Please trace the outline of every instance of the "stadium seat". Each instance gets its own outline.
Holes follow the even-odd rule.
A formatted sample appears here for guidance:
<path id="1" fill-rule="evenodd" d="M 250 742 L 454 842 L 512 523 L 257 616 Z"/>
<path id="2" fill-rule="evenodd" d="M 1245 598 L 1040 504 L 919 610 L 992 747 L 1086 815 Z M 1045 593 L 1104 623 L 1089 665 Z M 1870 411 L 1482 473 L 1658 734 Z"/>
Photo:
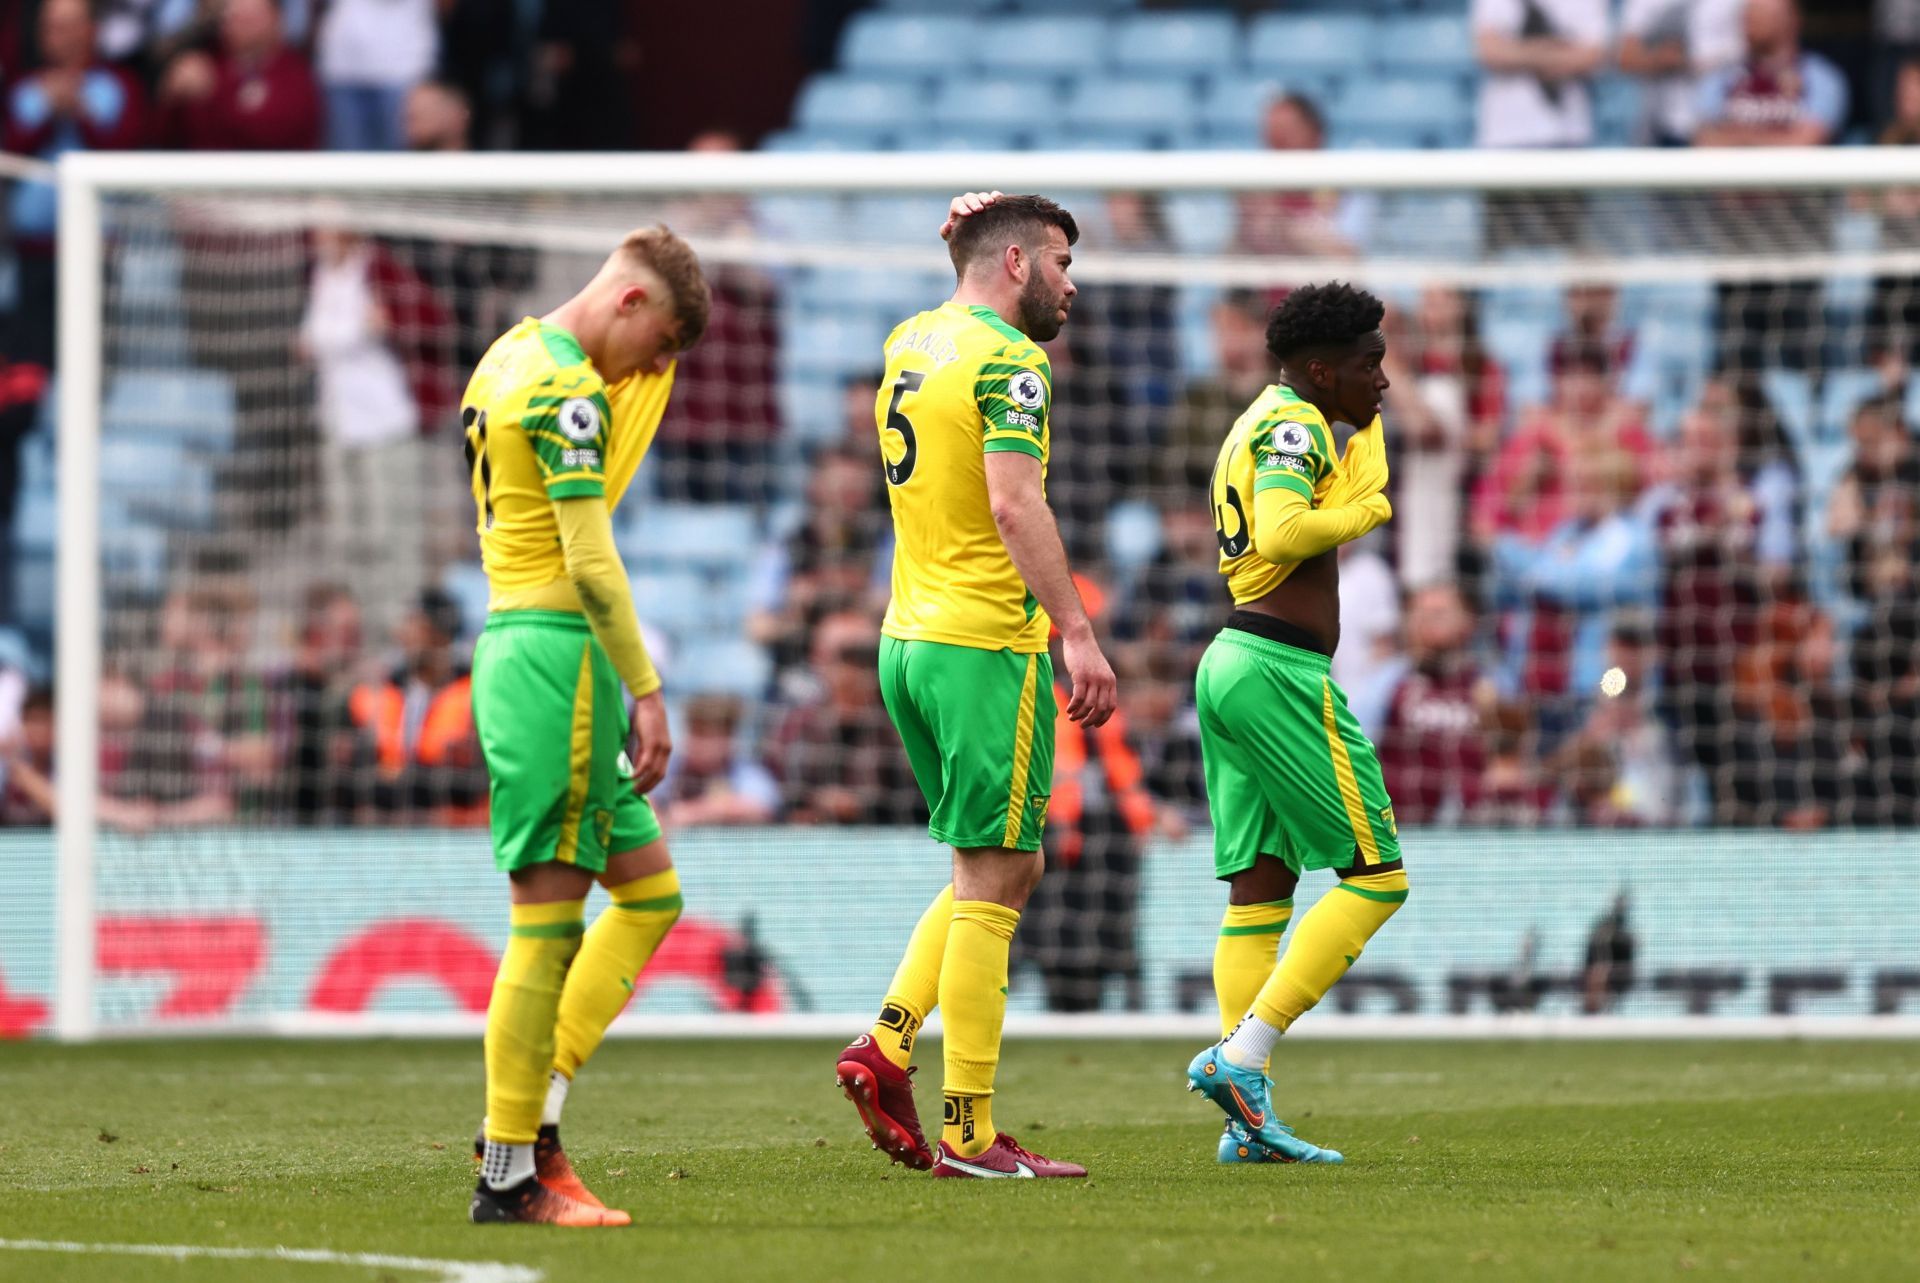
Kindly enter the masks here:
<path id="1" fill-rule="evenodd" d="M 939 13 L 965 12 L 974 13 L 1002 7 L 1003 0 L 880 0 L 880 8 L 892 11 L 933 11 Z"/>
<path id="2" fill-rule="evenodd" d="M 178 443 L 223 452 L 231 448 L 235 429 L 234 386 L 225 376 L 205 371 L 173 369 L 169 370 L 128 370 L 115 375 L 107 388 L 102 407 L 103 431 L 111 443 L 124 435 L 167 439 Z"/>
<path id="3" fill-rule="evenodd" d="M 1378 42 L 1373 48 L 1374 58 L 1381 67 L 1396 71 L 1418 71 L 1449 72 L 1464 76 L 1474 74 L 1477 66 L 1469 24 L 1464 15 L 1400 15 L 1382 21 Z"/>
<path id="4" fill-rule="evenodd" d="M 840 43 L 840 65 L 845 71 L 869 74 L 936 74 L 969 63 L 979 40 L 978 28 L 972 18 L 936 13 L 906 13 L 881 11 L 856 14 L 847 27 Z"/>
<path id="5" fill-rule="evenodd" d="M 661 567 L 636 558 L 631 569 L 631 586 L 636 614 L 645 623 L 678 637 L 708 629 L 718 631 L 732 622 L 715 608 L 716 599 L 703 575 L 686 567 Z"/>
<path id="6" fill-rule="evenodd" d="M 1828 371 L 1822 383 L 1819 402 L 1818 426 L 1824 439 L 1841 440 L 1848 436 L 1850 421 L 1860 406 L 1884 393 L 1885 385 L 1880 372 L 1867 368 L 1845 368 Z"/>
<path id="7" fill-rule="evenodd" d="M 30 680 L 44 680 L 46 666 L 41 657 L 35 653 L 23 632 L 15 627 L 0 627 L 0 668 L 16 669 L 26 674 Z"/>
<path id="8" fill-rule="evenodd" d="M 58 501 L 53 488 L 22 489 L 16 501 L 12 535 L 16 553 L 35 552 L 52 553 L 58 542 Z"/>
<path id="9" fill-rule="evenodd" d="M 1112 506 L 1107 513 L 1105 528 L 1105 545 L 1108 561 L 1122 578 L 1130 579 L 1151 562 L 1160 552 L 1164 539 L 1160 513 L 1152 504 L 1141 500 L 1124 500 Z"/>
<path id="10" fill-rule="evenodd" d="M 1476 194 L 1460 192 L 1434 194 L 1422 193 L 1393 194 L 1385 199 L 1374 224 L 1371 248 L 1377 252 L 1422 257 L 1441 257 L 1473 261 L 1482 242 L 1482 206 Z"/>
<path id="11" fill-rule="evenodd" d="M 903 151 L 958 152 L 966 153 L 1025 150 L 1031 137 L 1030 131 L 1005 126 L 969 124 L 903 131 L 895 139 L 898 149 Z"/>
<path id="12" fill-rule="evenodd" d="M 1123 72 L 1137 73 L 1195 74 L 1219 71 L 1239 64 L 1241 39 L 1238 25 L 1230 14 L 1222 12 L 1157 12 L 1123 16 L 1113 23 L 1112 63 Z"/>
<path id="13" fill-rule="evenodd" d="M 1615 75 L 1601 77 L 1593 85 L 1593 98 L 1596 141 L 1603 146 L 1636 146 L 1640 140 L 1638 136 L 1643 115 L 1643 98 L 1640 84 L 1629 76 Z"/>
<path id="14" fill-rule="evenodd" d="M 1193 254 L 1217 254 L 1225 251 L 1234 239 L 1238 221 L 1237 207 L 1231 195 L 1209 192 L 1180 192 L 1168 194 L 1163 201 L 1164 221 L 1172 241 L 1181 252 Z"/>
<path id="15" fill-rule="evenodd" d="M 1110 27 L 1104 18 L 1088 14 L 1019 14 L 993 20 L 986 25 L 980 43 L 982 61 L 997 71 L 1028 71 L 1048 75 L 1093 72 L 1107 63 Z"/>
<path id="16" fill-rule="evenodd" d="M 950 197 L 919 194 L 915 196 L 874 196 L 857 199 L 850 214 L 853 233 L 860 241 L 925 247 L 936 243 L 933 239 L 946 217 Z"/>
<path id="17" fill-rule="evenodd" d="M 109 592 L 135 592 L 145 595 L 157 595 L 165 589 L 168 549 L 167 533 L 152 525 L 122 524 L 104 526 L 101 532 L 101 569 Z"/>
<path id="18" fill-rule="evenodd" d="M 840 129 L 863 130 L 881 129 L 910 118 L 924 107 L 926 99 L 925 84 L 917 80 L 829 74 L 812 76 L 802 88 L 794 109 L 794 122 L 809 133 L 817 134 Z"/>
<path id="19" fill-rule="evenodd" d="M 691 635 L 680 639 L 672 669 L 673 687 L 687 694 L 731 694 L 755 700 L 765 694 L 772 675 L 772 664 L 764 648 L 735 634 L 722 633 L 713 635 Z"/>
<path id="20" fill-rule="evenodd" d="M 1339 128 L 1363 131 L 1378 128 L 1405 130 L 1433 145 L 1472 126 L 1472 107 L 1457 82 L 1451 79 L 1427 78 L 1362 79 L 1348 81 L 1343 90 L 1328 104 L 1329 116 Z"/>
<path id="21" fill-rule="evenodd" d="M 759 541 L 752 512 L 748 508 L 722 504 L 657 503 L 643 508 L 638 521 L 623 537 L 622 555 L 631 555 L 631 565 L 720 569 L 743 564 L 759 551 Z"/>
<path id="22" fill-rule="evenodd" d="M 1252 70 L 1282 75 L 1295 70 L 1354 73 L 1367 69 L 1380 27 L 1372 18 L 1351 14 L 1300 14 L 1267 14 L 1255 18 L 1249 26 L 1247 40 L 1247 61 Z"/>
<path id="23" fill-rule="evenodd" d="M 463 636 L 469 639 L 476 639 L 485 625 L 490 595 L 490 586 L 483 566 L 477 562 L 458 562 L 448 566 L 442 575 L 440 586 L 456 603 L 460 611 L 463 627 Z"/>
<path id="24" fill-rule="evenodd" d="M 869 368 L 880 362 L 880 351 L 890 324 L 869 313 L 810 315 L 784 303 L 780 311 L 781 349 L 779 357 L 783 374 L 820 377 L 837 381 L 852 372 Z"/>
<path id="25" fill-rule="evenodd" d="M 1257 130 L 1267 105 L 1295 85 L 1274 75 L 1220 75 L 1205 81 L 1199 95 L 1197 120 L 1209 130 L 1246 126 Z M 1325 100 L 1317 94 L 1308 94 L 1318 103 Z M 1324 91 L 1326 82 L 1315 81 L 1316 87 Z"/>
<path id="26" fill-rule="evenodd" d="M 1426 148 L 1436 145 L 1434 131 L 1418 121 L 1379 121 L 1363 124 L 1335 120 L 1328 126 L 1327 147 L 1337 150 L 1406 150 Z"/>
<path id="27" fill-rule="evenodd" d="M 1508 374 L 1510 400 L 1516 407 L 1544 403 L 1551 392 L 1548 365 L 1551 342 L 1563 318 L 1562 293 L 1555 287 L 1502 287 L 1486 291 L 1480 309 L 1480 328 L 1485 347 Z"/>
<path id="28" fill-rule="evenodd" d="M 1762 390 L 1783 428 L 1797 447 L 1803 449 L 1818 441 L 1818 421 L 1814 392 L 1810 377 L 1802 371 L 1777 368 L 1763 371 L 1760 380 Z"/>
<path id="29" fill-rule="evenodd" d="M 874 128 L 866 131 L 864 138 L 859 130 L 848 127 L 821 133 L 806 129 L 791 129 L 772 132 L 761 139 L 758 149 L 768 152 L 787 152 L 820 153 L 875 150 L 883 150 L 892 143 L 891 130 Z"/>
<path id="30" fill-rule="evenodd" d="M 818 240 L 843 224 L 847 215 L 847 205 L 839 197 L 798 194 L 760 196 L 753 202 L 754 225 L 770 238 L 785 241 L 805 241 Z"/>
<path id="31" fill-rule="evenodd" d="M 1164 145 L 1183 139 L 1196 131 L 1196 105 L 1193 91 L 1185 84 L 1158 78 L 1116 78 L 1090 77 L 1082 80 L 1069 95 L 1064 116 L 1072 130 L 1092 139 L 1108 134 L 1118 137 L 1128 134 L 1146 136 Z"/>
<path id="32" fill-rule="evenodd" d="M 1051 81 L 1035 78 L 996 77 L 981 79 L 962 75 L 950 77 L 939 83 L 933 92 L 928 113 L 940 128 L 975 126 L 1028 129 L 1052 121 L 1058 114 L 1061 100 Z"/>

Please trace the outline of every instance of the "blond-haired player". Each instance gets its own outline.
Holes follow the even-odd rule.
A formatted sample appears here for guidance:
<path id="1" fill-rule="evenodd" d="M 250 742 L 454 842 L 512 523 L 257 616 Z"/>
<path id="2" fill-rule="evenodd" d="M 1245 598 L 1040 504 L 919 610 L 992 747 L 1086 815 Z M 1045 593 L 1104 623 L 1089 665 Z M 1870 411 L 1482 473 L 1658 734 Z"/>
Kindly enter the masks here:
<path id="1" fill-rule="evenodd" d="M 544 317 L 524 319 L 491 345 L 468 384 L 461 409 L 482 557 L 490 588 L 489 617 L 473 657 L 473 711 L 491 779 L 491 831 L 495 865 L 510 878 L 510 932 L 489 1005 L 485 1046 L 487 1111 L 479 1146 L 482 1169 L 469 1211 L 473 1221 L 605 1226 L 629 1224 L 627 1213 L 605 1208 L 576 1177 L 559 1142 L 558 1125 L 568 1086 L 631 995 L 635 980 L 681 913 L 680 885 L 646 794 L 663 776 L 671 746 L 660 683 L 643 643 L 610 521 L 657 429 L 672 387 L 676 356 L 696 343 L 707 323 L 710 293 L 693 250 L 666 227 L 653 227 L 629 234 L 581 291 Z M 613 899 L 589 931 L 584 924 L 585 900 L 597 881 Z M 637 759 L 629 760 L 626 695 L 634 697 Z"/>

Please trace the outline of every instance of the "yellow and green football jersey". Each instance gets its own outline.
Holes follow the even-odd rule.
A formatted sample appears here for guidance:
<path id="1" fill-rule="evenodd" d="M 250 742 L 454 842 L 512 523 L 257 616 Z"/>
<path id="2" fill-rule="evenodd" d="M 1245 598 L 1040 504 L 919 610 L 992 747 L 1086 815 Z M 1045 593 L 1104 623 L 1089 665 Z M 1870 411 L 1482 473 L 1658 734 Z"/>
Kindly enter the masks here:
<path id="1" fill-rule="evenodd" d="M 876 403 L 876 419 L 895 533 L 891 601 L 881 631 L 892 638 L 1034 654 L 1046 651 L 1050 622 L 1015 569 L 992 515 L 986 481 L 985 454 L 1014 450 L 1039 458 L 1044 473 L 1050 454 L 1051 370 L 1043 350 L 988 309 L 949 303 L 910 318 L 894 329 L 885 344 L 886 370 Z"/>
<path id="2" fill-rule="evenodd" d="M 638 374 L 608 387 L 570 333 L 529 316 L 493 343 L 479 364 L 464 394 L 462 420 L 483 561 L 494 600 L 535 590 L 567 576 L 553 500 L 604 496 L 611 508 L 620 502 L 657 429 L 673 383 L 673 368 L 660 375 Z"/>
<path id="3" fill-rule="evenodd" d="M 1289 488 L 1320 508 L 1343 474 L 1344 459 L 1335 448 L 1332 431 L 1323 414 L 1283 385 L 1271 385 L 1240 415 L 1221 448 L 1212 477 L 1211 499 L 1220 549 L 1220 573 L 1225 576 L 1236 605 L 1264 597 L 1291 574 L 1299 563 L 1276 564 L 1261 557 L 1253 546 L 1253 510 L 1256 493 L 1277 486 Z"/>

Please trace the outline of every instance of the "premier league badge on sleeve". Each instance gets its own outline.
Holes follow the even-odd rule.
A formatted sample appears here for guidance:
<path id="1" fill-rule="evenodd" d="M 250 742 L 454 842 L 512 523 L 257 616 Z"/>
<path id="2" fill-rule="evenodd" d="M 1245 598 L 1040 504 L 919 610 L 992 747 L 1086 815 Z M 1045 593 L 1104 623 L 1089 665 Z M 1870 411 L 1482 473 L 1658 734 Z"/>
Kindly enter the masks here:
<path id="1" fill-rule="evenodd" d="M 1020 370 L 1009 379 L 1009 395 L 1015 403 L 1028 410 L 1033 410 L 1042 405 L 1045 399 L 1045 384 L 1037 373 L 1031 370 Z"/>

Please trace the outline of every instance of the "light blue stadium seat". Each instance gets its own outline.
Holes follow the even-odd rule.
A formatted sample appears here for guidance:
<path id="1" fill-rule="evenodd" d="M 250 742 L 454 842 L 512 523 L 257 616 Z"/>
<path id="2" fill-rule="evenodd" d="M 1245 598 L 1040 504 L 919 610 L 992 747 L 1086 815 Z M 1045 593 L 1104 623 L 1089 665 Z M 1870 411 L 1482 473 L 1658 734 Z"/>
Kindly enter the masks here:
<path id="1" fill-rule="evenodd" d="M 168 541 L 166 532 L 156 526 L 135 524 L 104 527 L 101 532 L 101 570 L 108 591 L 129 591 L 155 595 L 164 589 L 166 578 Z"/>
<path id="2" fill-rule="evenodd" d="M 807 129 L 789 129 L 767 134 L 760 142 L 759 149 L 766 152 L 787 153 L 826 153 L 886 149 L 892 142 L 892 130 L 877 128 L 862 130 L 856 127 L 837 127 L 824 133 Z"/>
<path id="3" fill-rule="evenodd" d="M 1197 109 L 1193 90 L 1184 83 L 1161 78 L 1110 78 L 1090 77 L 1082 80 L 1069 95 L 1064 118 L 1071 129 L 1085 136 L 1096 137 L 1109 132 L 1117 136 L 1129 133 L 1150 137 L 1164 145 L 1182 140 L 1195 131 Z"/>
<path id="4" fill-rule="evenodd" d="M 760 550 L 752 511 L 742 506 L 719 504 L 656 503 L 643 506 L 636 521 L 622 537 L 623 554 L 630 548 L 635 555 L 632 563 L 664 568 L 696 568 L 721 569 L 744 564 Z"/>
<path id="5" fill-rule="evenodd" d="M 1159 554 L 1165 539 L 1158 509 L 1150 503 L 1139 500 L 1123 500 L 1108 510 L 1104 533 L 1108 560 L 1123 579 L 1133 577 Z"/>
<path id="6" fill-rule="evenodd" d="M 1517 407 L 1543 403 L 1551 393 L 1548 367 L 1551 342 L 1563 319 L 1563 298 L 1560 290 L 1553 287 L 1501 287 L 1487 291 L 1482 300 L 1480 330 L 1487 350 L 1508 373 L 1510 399 Z"/>
<path id="7" fill-rule="evenodd" d="M 758 197 L 753 204 L 755 226 L 770 238 L 786 241 L 816 241 L 832 237 L 845 224 L 847 205 L 840 197 L 803 194 L 782 194 Z"/>
<path id="8" fill-rule="evenodd" d="M 838 129 L 861 130 L 888 128 L 923 109 L 926 101 L 926 85 L 918 80 L 832 74 L 812 76 L 802 88 L 794 107 L 794 122 L 811 134 Z"/>
<path id="9" fill-rule="evenodd" d="M 1426 148 L 1434 145 L 1434 131 L 1417 121 L 1379 121 L 1367 123 L 1351 123 L 1337 120 L 1330 123 L 1327 138 L 1327 147 L 1337 150 L 1401 150 Z"/>
<path id="10" fill-rule="evenodd" d="M 772 674 L 772 663 L 764 648 L 735 634 L 692 635 L 678 640 L 671 665 L 673 687 L 688 694 L 731 694 L 747 699 L 757 699 L 765 693 Z"/>
<path id="11" fill-rule="evenodd" d="M 1910 377 L 1904 390 L 1904 420 L 1910 431 L 1920 433 L 1920 378 Z"/>
<path id="12" fill-rule="evenodd" d="M 1421 70 L 1465 75 L 1473 73 L 1477 66 L 1469 24 L 1464 14 L 1396 15 L 1382 22 L 1378 44 L 1374 48 L 1374 58 L 1382 67 L 1398 71 Z"/>
<path id="13" fill-rule="evenodd" d="M 0 667 L 13 668 L 25 673 L 31 681 L 45 680 L 49 666 L 41 656 L 36 654 L 22 631 L 12 627 L 0 627 Z"/>
<path id="14" fill-rule="evenodd" d="M 1847 437 L 1851 419 L 1861 405 L 1883 394 L 1884 384 L 1879 372 L 1866 368 L 1845 368 L 1827 371 L 1821 387 L 1818 426 L 1824 438 L 1838 440 Z"/>
<path id="15" fill-rule="evenodd" d="M 1181 286 L 1176 293 L 1175 315 L 1182 369 L 1189 378 L 1203 378 L 1216 372 L 1220 366 L 1213 328 L 1212 309 L 1222 296 L 1220 288 L 1213 286 Z"/>
<path id="16" fill-rule="evenodd" d="M 1027 129 L 1051 120 L 1059 111 L 1060 97 L 1052 82 L 1044 78 L 992 77 L 981 79 L 956 75 L 940 82 L 932 96 L 927 115 L 940 127 L 993 125 L 1001 127 Z"/>
<path id="17" fill-rule="evenodd" d="M 103 430 L 109 443 L 126 436 L 160 438 L 217 451 L 230 450 L 235 429 L 234 387 L 224 375 L 199 370 L 129 370 L 116 374 L 108 386 L 102 406 Z"/>
<path id="18" fill-rule="evenodd" d="M 902 151 L 970 153 L 1025 150 L 1028 146 L 1032 134 L 1027 129 L 998 125 L 968 124 L 902 131 L 896 138 L 897 148 Z"/>
<path id="19" fill-rule="evenodd" d="M 51 555 L 58 541 L 58 502 L 52 488 L 22 489 L 17 499 L 12 532 L 16 553 L 39 552 Z"/>
<path id="20" fill-rule="evenodd" d="M 932 11 L 938 13 L 976 13 L 1002 7 L 1004 0 L 880 0 L 880 7 L 890 11 Z"/>
<path id="21" fill-rule="evenodd" d="M 1872 300 L 1872 277 L 1868 275 L 1830 276 L 1823 284 L 1823 309 L 1828 321 L 1842 326 L 1858 322 L 1864 318 Z M 1841 253 L 1871 254 L 1881 248 L 1881 226 L 1879 218 L 1871 211 L 1850 210 L 1837 213 L 1834 221 L 1833 238 L 1834 248 Z"/>
<path id="22" fill-rule="evenodd" d="M 1110 33 L 1107 19 L 1093 14 L 1023 13 L 993 20 L 986 24 L 980 47 L 981 61 L 999 71 L 1023 70 L 1048 75 L 1092 72 L 1108 63 Z"/>
<path id="23" fill-rule="evenodd" d="M 837 381 L 852 372 L 875 365 L 890 325 L 876 315 L 861 313 L 807 314 L 787 303 L 780 308 L 781 350 L 778 357 L 783 374 L 828 378 Z"/>
<path id="24" fill-rule="evenodd" d="M 780 378 L 777 388 L 783 426 L 796 442 L 826 443 L 840 440 L 844 433 L 844 415 L 842 411 L 842 396 L 846 375 L 788 372 Z"/>
<path id="25" fill-rule="evenodd" d="M 1159 12 L 1129 15 L 1114 20 L 1111 58 L 1115 66 L 1125 72 L 1184 74 L 1216 72 L 1240 63 L 1240 30 L 1232 15 L 1222 12 Z"/>
<path id="26" fill-rule="evenodd" d="M 879 12 L 855 14 L 845 31 L 840 42 L 840 66 L 847 71 L 871 74 L 935 74 L 964 67 L 972 61 L 980 30 L 971 17 L 934 13 Z"/>
<path id="27" fill-rule="evenodd" d="M 1370 17 L 1347 14 L 1302 13 L 1298 14 L 1267 14 L 1254 18 L 1249 26 L 1247 40 L 1247 62 L 1254 70 L 1284 75 L 1291 69 L 1314 69 L 1353 74 L 1367 69 L 1378 37 L 1378 24 Z"/>
<path id="28" fill-rule="evenodd" d="M 1381 253 L 1423 257 L 1446 257 L 1472 260 L 1482 242 L 1482 205 L 1475 194 L 1461 193 L 1407 193 L 1390 195 L 1383 203 L 1374 223 L 1372 248 Z"/>
<path id="29" fill-rule="evenodd" d="M 1606 146 L 1638 145 L 1642 140 L 1637 136 L 1643 119 L 1643 98 L 1640 83 L 1625 75 L 1602 76 L 1594 83 L 1592 95 L 1597 143 Z"/>
<path id="30" fill-rule="evenodd" d="M 935 237 L 947 214 L 950 198 L 944 196 L 921 195 L 917 196 L 871 196 L 855 200 L 850 219 L 853 234 L 861 241 L 883 244 L 911 245 L 922 247 L 936 243 L 928 238 Z"/>
<path id="31" fill-rule="evenodd" d="M 1276 75 L 1218 75 L 1204 82 L 1198 101 L 1198 121 L 1207 128 L 1224 130 L 1244 126 L 1259 129 L 1266 107 L 1293 85 Z"/>
<path id="32" fill-rule="evenodd" d="M 663 630 L 677 637 L 707 628 L 720 628 L 726 621 L 715 617 L 706 577 L 690 569 L 679 567 L 658 567 L 643 563 L 631 572 L 631 586 L 636 614 L 644 623 Z"/>
<path id="33" fill-rule="evenodd" d="M 1804 450 L 1818 440 L 1818 421 L 1814 390 L 1810 377 L 1805 372 L 1781 368 L 1762 371 L 1760 382 L 1763 392 L 1789 437 L 1799 449 Z"/>
<path id="34" fill-rule="evenodd" d="M 1451 79 L 1410 77 L 1387 79 L 1364 78 L 1350 81 L 1329 105 L 1329 116 L 1339 127 L 1363 130 L 1374 128 L 1406 129 L 1425 139 L 1438 140 L 1456 135 L 1461 129 L 1472 127 L 1472 108 L 1459 84 Z"/>
<path id="35" fill-rule="evenodd" d="M 478 561 L 453 563 L 442 574 L 440 586 L 456 603 L 460 611 L 464 638 L 476 639 L 485 626 L 490 596 L 490 588 L 484 568 Z"/>
<path id="36" fill-rule="evenodd" d="M 1212 254 L 1224 252 L 1233 241 L 1238 223 L 1238 208 L 1230 195 L 1208 192 L 1179 192 L 1169 194 L 1163 199 L 1164 222 L 1175 245 L 1183 252 L 1194 254 Z"/>
<path id="37" fill-rule="evenodd" d="M 1623 377 L 1623 387 L 1629 396 L 1651 406 L 1651 426 L 1657 436 L 1670 437 L 1677 429 L 1680 419 L 1695 405 L 1713 364 L 1713 288 L 1710 283 L 1681 281 L 1669 284 L 1629 286 L 1622 290 L 1619 307 L 1620 323 L 1636 335 L 1632 357 Z"/>

